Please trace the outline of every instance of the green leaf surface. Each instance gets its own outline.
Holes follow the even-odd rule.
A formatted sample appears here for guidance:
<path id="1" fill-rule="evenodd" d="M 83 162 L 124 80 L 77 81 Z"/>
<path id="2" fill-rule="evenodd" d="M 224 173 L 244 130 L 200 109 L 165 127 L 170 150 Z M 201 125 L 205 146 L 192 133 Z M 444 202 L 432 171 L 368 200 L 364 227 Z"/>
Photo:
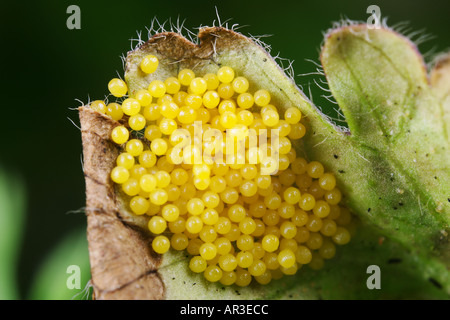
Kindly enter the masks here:
<path id="1" fill-rule="evenodd" d="M 357 149 L 365 151 L 366 166 L 358 166 L 354 169 L 365 167 L 369 175 L 365 180 L 370 186 L 352 192 L 349 203 L 360 215 L 387 235 L 401 242 L 404 246 L 423 254 L 434 253 L 448 265 L 448 261 L 445 257 L 449 247 L 448 235 L 450 216 L 450 151 L 445 120 L 443 116 L 439 96 L 434 93 L 428 82 L 424 64 L 414 44 L 404 37 L 388 29 L 369 29 L 362 24 L 334 30 L 328 34 L 322 52 L 321 59 L 331 91 L 347 119 L 351 134 L 348 138 Z M 356 182 L 349 173 L 349 182 Z"/>

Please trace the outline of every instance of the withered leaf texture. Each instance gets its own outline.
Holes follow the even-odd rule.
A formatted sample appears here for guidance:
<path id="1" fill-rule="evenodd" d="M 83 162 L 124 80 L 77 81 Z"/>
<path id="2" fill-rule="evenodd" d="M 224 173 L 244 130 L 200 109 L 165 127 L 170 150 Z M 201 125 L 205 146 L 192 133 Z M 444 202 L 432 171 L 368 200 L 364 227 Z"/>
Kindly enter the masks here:
<path id="1" fill-rule="evenodd" d="M 95 299 L 164 299 L 164 286 L 156 271 L 161 259 L 150 248 L 151 239 L 149 234 L 141 229 L 136 221 L 121 208 L 121 202 L 110 178 L 110 174 L 120 149 L 110 140 L 110 131 L 119 124 L 104 115 L 82 106 L 79 110 L 82 134 L 84 162 L 83 166 L 86 183 L 86 198 L 87 232 L 92 279 Z"/>

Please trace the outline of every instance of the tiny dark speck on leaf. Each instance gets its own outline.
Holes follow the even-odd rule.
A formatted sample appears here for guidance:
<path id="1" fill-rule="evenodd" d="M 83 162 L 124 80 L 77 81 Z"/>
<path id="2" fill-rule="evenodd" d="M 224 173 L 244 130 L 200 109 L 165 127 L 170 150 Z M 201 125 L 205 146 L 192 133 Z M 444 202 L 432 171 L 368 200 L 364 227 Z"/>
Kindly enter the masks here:
<path id="1" fill-rule="evenodd" d="M 390 264 L 394 264 L 401 263 L 402 261 L 402 259 L 398 258 L 392 258 L 388 260 L 389 265 Z"/>
<path id="2" fill-rule="evenodd" d="M 442 285 L 436 280 L 433 278 L 429 278 L 428 280 L 435 286 L 439 289 L 442 289 Z"/>
<path id="3" fill-rule="evenodd" d="M 264 57 L 263 62 L 266 62 L 268 60 L 265 58 Z"/>
<path id="4" fill-rule="evenodd" d="M 333 155 L 335 159 L 338 159 L 339 157 L 340 156 L 333 154 L 335 155 Z"/>
<path id="5" fill-rule="evenodd" d="M 397 210 L 397 207 L 394 206 L 393 209 L 396 210 Z"/>
<path id="6" fill-rule="evenodd" d="M 343 170 L 338 170 L 338 172 L 342 174 L 346 172 Z"/>
<path id="7" fill-rule="evenodd" d="M 371 210 L 371 208 L 369 208 L 368 207 L 367 212 L 370 212 Z"/>

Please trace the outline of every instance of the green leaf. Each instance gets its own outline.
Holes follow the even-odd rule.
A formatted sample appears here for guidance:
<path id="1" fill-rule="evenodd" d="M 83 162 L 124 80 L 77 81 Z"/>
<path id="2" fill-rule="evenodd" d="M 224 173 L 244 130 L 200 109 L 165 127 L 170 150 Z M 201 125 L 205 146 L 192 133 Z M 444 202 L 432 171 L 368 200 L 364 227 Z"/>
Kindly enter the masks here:
<path id="1" fill-rule="evenodd" d="M 364 25 L 355 26 L 336 29 L 328 34 L 321 55 L 321 60 L 330 88 L 344 115 L 353 136 L 362 139 L 373 146 L 382 149 L 389 142 L 396 139 L 397 135 L 404 133 L 405 129 L 411 118 L 416 116 L 418 107 L 415 98 L 420 92 L 421 88 L 427 88 L 427 77 L 424 63 L 413 44 L 398 34 L 388 29 L 369 29 Z M 428 108 L 428 117 L 433 121 L 441 120 L 433 116 L 437 105 L 430 104 L 432 108 Z"/>
<path id="2" fill-rule="evenodd" d="M 344 195 L 344 201 L 361 220 L 360 232 L 347 247 L 339 248 L 338 257 L 327 263 L 324 271 L 301 270 L 296 276 L 278 280 L 267 286 L 252 286 L 248 288 L 223 288 L 219 285 L 207 283 L 199 276 L 188 271 L 186 258 L 182 253 L 165 255 L 158 271 L 162 276 L 168 298 L 224 299 L 229 298 L 349 298 L 446 298 L 450 293 L 449 250 L 450 162 L 446 124 L 439 98 L 428 84 L 423 59 L 409 40 L 389 29 L 370 30 L 364 25 L 353 25 L 334 30 L 328 34 L 322 50 L 321 58 L 330 88 L 346 118 L 351 132 L 344 132 L 331 123 L 306 97 L 263 48 L 244 36 L 222 28 L 205 28 L 200 30 L 198 47 L 172 32 L 158 35 L 139 48 L 129 53 L 125 75 L 131 95 L 139 89 L 147 87 L 151 80 L 173 76 L 182 68 L 190 68 L 199 74 L 214 72 L 222 65 L 228 65 L 247 78 L 252 85 L 250 91 L 264 87 L 271 92 L 274 104 L 282 112 L 289 107 L 296 106 L 302 111 L 307 125 L 307 134 L 296 147 L 297 151 L 311 160 L 318 160 L 337 176 L 338 184 Z M 381 268 L 384 281 L 380 291 L 369 290 L 365 282 L 368 276 L 365 269 L 373 263 Z M 138 63 L 146 54 L 155 54 L 160 60 L 160 66 L 154 74 L 146 75 L 139 70 Z M 382 245 L 378 244 L 379 239 L 387 239 Z"/>
<path id="3" fill-rule="evenodd" d="M 351 134 L 348 138 L 354 147 L 367 161 L 366 165 L 357 165 L 353 168 L 359 174 L 362 168 L 366 169 L 362 187 L 358 190 L 352 189 L 348 204 L 366 221 L 377 227 L 386 235 L 397 240 L 410 250 L 441 259 L 444 264 L 449 265 L 448 255 L 449 243 L 448 235 L 450 216 L 450 147 L 448 141 L 446 123 L 443 114 L 440 99 L 428 84 L 424 63 L 415 46 L 406 38 L 388 29 L 368 29 L 364 24 L 335 29 L 328 34 L 322 52 L 321 59 L 331 91 L 347 119 Z M 355 176 L 352 170 L 346 177 L 347 183 L 343 180 L 346 190 L 361 177 Z M 449 273 L 444 273 L 447 280 Z"/>

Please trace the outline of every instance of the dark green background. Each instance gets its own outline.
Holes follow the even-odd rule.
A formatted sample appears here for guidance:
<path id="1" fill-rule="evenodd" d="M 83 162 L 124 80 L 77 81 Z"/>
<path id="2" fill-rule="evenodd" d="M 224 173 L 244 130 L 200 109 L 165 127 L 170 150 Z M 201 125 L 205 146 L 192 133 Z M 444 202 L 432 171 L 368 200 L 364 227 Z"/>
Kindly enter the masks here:
<path id="1" fill-rule="evenodd" d="M 185 21 L 185 26 L 195 32 L 195 27 L 209 25 L 216 19 L 216 5 L 222 21 L 229 19 L 229 25 L 238 24 L 244 27 L 238 30 L 246 35 L 272 35 L 264 39 L 272 48 L 272 54 L 292 60 L 296 75 L 315 71 L 315 65 L 305 59 L 317 61 L 324 31 L 331 27 L 333 22 L 344 18 L 366 21 L 369 16 L 366 11 L 369 4 L 380 5 L 382 17 L 387 17 L 389 26 L 407 20 L 411 31 L 423 30 L 434 38 L 418 46 L 421 52 L 440 52 L 450 47 L 449 19 L 450 13 L 449 1 L 282 1 L 177 1 L 129 1 L 40 1 L 2 4 L 1 32 L 2 62 L 1 71 L 3 95 L 1 106 L 1 125 L 2 149 L 0 153 L 0 164 L 22 176 L 27 188 L 27 214 L 18 270 L 21 295 L 25 297 L 36 270 L 50 252 L 69 231 L 85 225 L 84 212 L 73 213 L 85 207 L 84 180 L 81 164 L 81 138 L 79 130 L 69 120 L 79 123 L 77 112 L 71 109 L 81 105 L 75 99 L 86 102 L 90 99 L 102 99 L 107 92 L 107 82 L 123 71 L 120 55 L 131 49 L 129 39 L 136 38 L 136 30 L 143 30 L 143 37 L 154 16 L 161 22 L 169 19 Z M 307 91 L 310 83 L 315 102 L 327 111 L 334 106 L 320 96 L 325 93 L 317 88 L 313 82 L 318 76 L 296 76 L 295 81 Z M 76 3 L 81 9 L 81 30 L 66 29 L 67 7 Z"/>

